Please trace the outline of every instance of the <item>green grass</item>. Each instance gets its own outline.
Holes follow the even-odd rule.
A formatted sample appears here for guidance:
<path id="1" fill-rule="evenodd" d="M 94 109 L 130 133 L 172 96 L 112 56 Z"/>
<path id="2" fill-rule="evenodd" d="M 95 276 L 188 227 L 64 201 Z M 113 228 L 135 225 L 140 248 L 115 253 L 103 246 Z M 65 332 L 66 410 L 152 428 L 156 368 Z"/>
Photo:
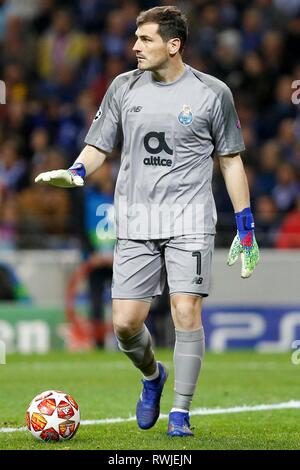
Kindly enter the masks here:
<path id="1" fill-rule="evenodd" d="M 32 398 L 42 391 L 52 388 L 67 391 L 79 402 L 83 420 L 88 420 L 119 417 L 126 418 L 134 415 L 136 401 L 141 389 L 139 373 L 120 352 L 100 352 L 78 353 L 55 352 L 42 356 L 27 356 L 13 355 L 8 357 L 7 364 L 0 366 L 0 427 L 23 427 L 25 411 Z M 167 419 L 162 419 L 149 431 L 140 431 L 135 422 L 81 426 L 76 436 L 70 441 L 47 444 L 34 439 L 29 432 L 0 433 L 0 449 L 108 449 L 112 450 L 131 449 L 171 450 L 214 449 L 300 449 L 300 409 L 261 411 L 191 417 L 195 433 L 195 438 L 167 438 L 166 433 Z M 299 366 L 292 365 L 289 354 L 265 355 L 249 352 L 234 352 L 223 354 L 207 353 L 199 384 L 193 403 L 193 408 L 224 408 L 245 405 L 270 404 L 299 399 Z M 168 364 L 171 371 L 161 403 L 161 412 L 167 415 L 172 404 L 173 384 L 172 351 L 158 351 L 157 356 Z"/>

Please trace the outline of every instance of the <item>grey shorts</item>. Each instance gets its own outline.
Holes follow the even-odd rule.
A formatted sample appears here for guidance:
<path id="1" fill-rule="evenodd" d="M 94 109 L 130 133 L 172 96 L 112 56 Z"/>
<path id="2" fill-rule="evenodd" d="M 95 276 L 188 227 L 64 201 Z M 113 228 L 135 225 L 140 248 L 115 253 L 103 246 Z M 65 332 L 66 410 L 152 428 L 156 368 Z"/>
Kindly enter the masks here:
<path id="1" fill-rule="evenodd" d="M 114 255 L 112 291 L 112 298 L 119 299 L 143 299 L 162 294 L 167 279 L 170 294 L 183 293 L 204 296 L 209 295 L 212 256 L 214 245 L 214 235 L 206 234 L 198 237 L 182 236 L 159 240 L 139 240 L 117 239 Z"/>

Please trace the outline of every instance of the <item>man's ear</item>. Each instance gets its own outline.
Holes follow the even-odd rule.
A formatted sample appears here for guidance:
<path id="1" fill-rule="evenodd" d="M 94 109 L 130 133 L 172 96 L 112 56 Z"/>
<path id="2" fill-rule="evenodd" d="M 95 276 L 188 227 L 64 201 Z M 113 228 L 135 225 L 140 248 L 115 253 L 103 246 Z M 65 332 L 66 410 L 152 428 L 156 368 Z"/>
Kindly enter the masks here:
<path id="1" fill-rule="evenodd" d="M 168 51 L 170 55 L 174 55 L 178 52 L 180 48 L 181 42 L 179 38 L 173 38 L 168 41 Z"/>

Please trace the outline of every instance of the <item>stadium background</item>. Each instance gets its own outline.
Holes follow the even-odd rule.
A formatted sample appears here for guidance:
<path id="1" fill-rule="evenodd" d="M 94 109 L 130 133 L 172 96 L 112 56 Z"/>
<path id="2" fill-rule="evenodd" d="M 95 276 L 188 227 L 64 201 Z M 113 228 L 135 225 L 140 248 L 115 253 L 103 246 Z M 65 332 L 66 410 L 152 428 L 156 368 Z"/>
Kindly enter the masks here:
<path id="1" fill-rule="evenodd" d="M 258 0 L 248 2 L 224 0 L 214 2 L 197 0 L 189 1 L 25 0 L 0 0 L 0 77 L 6 84 L 6 105 L 0 105 L 0 337 L 6 342 L 7 352 L 47 352 L 50 348 L 64 345 L 71 349 L 92 347 L 94 342 L 89 337 L 89 325 L 82 319 L 74 323 L 75 315 L 92 317 L 97 345 L 115 349 L 115 343 L 108 324 L 105 337 L 102 323 L 96 319 L 98 310 L 110 321 L 110 259 L 113 243 L 100 244 L 95 228 L 100 220 L 95 211 L 99 204 L 112 202 L 114 186 L 119 166 L 119 151 L 88 180 L 84 190 L 66 190 L 33 184 L 34 177 L 40 172 L 70 165 L 83 147 L 83 140 L 109 83 L 118 74 L 137 67 L 132 48 L 134 42 L 135 18 L 140 10 L 159 5 L 176 4 L 184 10 L 190 22 L 190 35 L 183 59 L 194 67 L 224 80 L 232 89 L 242 125 L 246 148 L 243 157 L 250 187 L 258 241 L 262 251 L 261 261 L 252 279 L 240 281 L 238 268 L 229 269 L 225 265 L 227 251 L 235 231 L 233 211 L 216 161 L 214 179 L 214 192 L 219 216 L 212 293 L 205 307 L 207 347 L 219 351 L 232 347 L 253 347 L 259 350 L 290 350 L 293 341 L 300 337 L 300 304 L 297 284 L 300 242 L 300 122 L 299 105 L 292 103 L 293 82 L 300 77 L 300 1 Z M 150 324 L 158 345 L 173 345 L 166 298 L 155 303 Z"/>

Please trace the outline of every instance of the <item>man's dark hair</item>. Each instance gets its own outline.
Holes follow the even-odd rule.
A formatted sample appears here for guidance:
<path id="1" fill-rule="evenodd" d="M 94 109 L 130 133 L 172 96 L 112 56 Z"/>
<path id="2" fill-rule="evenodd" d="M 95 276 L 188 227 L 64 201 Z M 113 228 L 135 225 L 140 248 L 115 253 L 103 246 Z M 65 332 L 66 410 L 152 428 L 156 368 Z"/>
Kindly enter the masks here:
<path id="1" fill-rule="evenodd" d="M 164 41 L 174 38 L 179 38 L 181 42 L 179 52 L 182 53 L 187 37 L 188 33 L 188 29 L 187 20 L 186 16 L 182 13 L 180 9 L 175 6 L 168 6 L 164 7 L 155 7 L 151 9 L 141 12 L 137 18 L 136 23 L 138 27 L 141 25 L 148 23 L 156 23 L 159 25 L 158 32 Z"/>

